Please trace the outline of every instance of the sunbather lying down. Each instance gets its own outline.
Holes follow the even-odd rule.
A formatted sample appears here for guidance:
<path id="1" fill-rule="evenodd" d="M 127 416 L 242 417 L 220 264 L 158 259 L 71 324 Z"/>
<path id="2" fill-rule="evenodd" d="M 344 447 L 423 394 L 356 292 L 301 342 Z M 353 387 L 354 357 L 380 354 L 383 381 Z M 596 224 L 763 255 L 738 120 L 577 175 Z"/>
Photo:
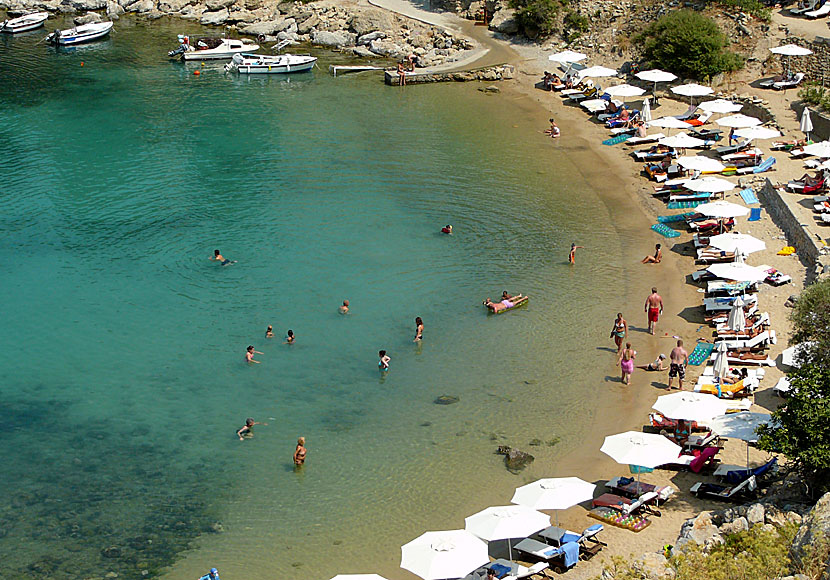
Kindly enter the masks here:
<path id="1" fill-rule="evenodd" d="M 513 308 L 517 303 L 526 298 L 521 293 L 514 296 L 505 296 L 506 293 L 504 293 L 501 301 L 497 302 L 494 302 L 489 298 L 483 301 L 484 305 L 493 312 L 496 313 L 506 309 Z"/>

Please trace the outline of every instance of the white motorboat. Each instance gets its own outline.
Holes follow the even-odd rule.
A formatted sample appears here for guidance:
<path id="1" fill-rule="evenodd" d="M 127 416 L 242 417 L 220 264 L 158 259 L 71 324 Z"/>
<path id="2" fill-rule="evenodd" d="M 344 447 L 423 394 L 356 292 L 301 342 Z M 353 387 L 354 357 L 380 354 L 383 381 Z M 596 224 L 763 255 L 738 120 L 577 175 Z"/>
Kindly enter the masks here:
<path id="1" fill-rule="evenodd" d="M 167 53 L 169 57 L 174 58 L 180 55 L 183 60 L 209 60 L 230 59 L 236 54 L 247 52 L 253 52 L 259 49 L 259 45 L 248 39 L 208 38 L 198 38 L 195 43 L 191 43 L 190 38 L 184 35 L 179 35 L 180 47 Z"/>
<path id="2" fill-rule="evenodd" d="M 285 54 L 274 56 L 239 54 L 233 57 L 231 63 L 225 65 L 225 70 L 236 72 L 240 74 L 283 74 L 309 71 L 315 65 L 317 58 L 313 56 Z"/>
<path id="3" fill-rule="evenodd" d="M 42 26 L 49 16 L 48 12 L 38 12 L 29 14 L 16 18 L 3 21 L 0 25 L 0 31 L 7 33 L 17 33 L 32 30 Z"/>
<path id="4" fill-rule="evenodd" d="M 113 21 L 105 21 L 107 22 L 92 23 L 69 29 L 61 30 L 57 29 L 46 37 L 47 42 L 57 45 L 73 45 L 92 41 L 104 37 L 109 33 L 113 26 Z"/>

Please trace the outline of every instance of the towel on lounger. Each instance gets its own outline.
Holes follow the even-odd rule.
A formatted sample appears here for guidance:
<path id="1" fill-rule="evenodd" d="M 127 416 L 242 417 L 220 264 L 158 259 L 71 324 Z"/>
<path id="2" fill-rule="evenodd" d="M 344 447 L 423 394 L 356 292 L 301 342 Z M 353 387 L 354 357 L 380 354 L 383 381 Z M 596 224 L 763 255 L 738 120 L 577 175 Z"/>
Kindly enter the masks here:
<path id="1" fill-rule="evenodd" d="M 490 569 L 494 571 L 497 577 L 498 578 L 502 578 L 510 573 L 511 569 L 507 566 L 500 564 L 496 563 L 491 565 Z"/>
<path id="2" fill-rule="evenodd" d="M 741 197 L 746 204 L 751 204 L 760 203 L 757 197 L 752 188 L 746 188 L 739 193 Z"/>
<path id="3" fill-rule="evenodd" d="M 663 223 L 671 223 L 685 221 L 688 217 L 692 216 L 696 212 L 684 212 L 686 213 L 663 216 L 658 216 L 658 222 Z"/>
<path id="4" fill-rule="evenodd" d="M 575 542 L 570 542 L 563 544 L 562 549 L 564 553 L 564 563 L 566 568 L 570 568 L 576 564 L 579 558 L 579 544 Z"/>

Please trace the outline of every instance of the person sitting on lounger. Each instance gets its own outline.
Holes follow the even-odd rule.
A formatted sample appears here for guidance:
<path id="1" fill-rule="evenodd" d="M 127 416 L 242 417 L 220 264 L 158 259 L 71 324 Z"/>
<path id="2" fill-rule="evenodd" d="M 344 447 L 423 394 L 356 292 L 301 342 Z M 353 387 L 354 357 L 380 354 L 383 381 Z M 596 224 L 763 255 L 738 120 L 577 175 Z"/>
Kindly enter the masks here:
<path id="1" fill-rule="evenodd" d="M 674 439 L 675 443 L 681 446 L 685 444 L 689 437 L 691 432 L 691 426 L 689 422 L 685 420 L 678 420 L 671 438 Z"/>
<path id="2" fill-rule="evenodd" d="M 553 90 L 553 79 L 552 74 L 548 71 L 544 71 L 544 75 L 542 80 L 543 86 L 546 90 Z"/>
<path id="3" fill-rule="evenodd" d="M 653 362 L 646 365 L 637 365 L 635 368 L 641 369 L 647 371 L 663 371 L 667 368 L 663 366 L 663 362 L 666 358 L 666 355 L 661 353 Z"/>
<path id="4" fill-rule="evenodd" d="M 739 370 L 735 369 L 730 369 L 727 375 L 720 379 L 720 382 L 724 384 L 734 384 L 740 382 L 748 377 L 748 370 L 744 368 Z"/>
<path id="5" fill-rule="evenodd" d="M 647 129 L 643 120 L 639 119 L 636 123 L 636 136 L 644 139 L 647 135 Z"/>
<path id="6" fill-rule="evenodd" d="M 566 89 L 572 89 L 574 88 L 573 77 L 571 74 L 567 74 L 564 82 Z"/>

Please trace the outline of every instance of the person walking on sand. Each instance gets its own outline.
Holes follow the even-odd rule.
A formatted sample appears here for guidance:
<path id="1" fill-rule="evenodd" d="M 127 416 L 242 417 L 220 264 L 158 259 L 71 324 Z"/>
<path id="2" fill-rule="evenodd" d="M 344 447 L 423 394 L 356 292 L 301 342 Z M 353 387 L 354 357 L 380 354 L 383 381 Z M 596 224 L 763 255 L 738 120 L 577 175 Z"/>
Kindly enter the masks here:
<path id="1" fill-rule="evenodd" d="M 349 300 L 343 300 L 343 302 L 339 309 L 340 314 L 348 314 L 349 310 Z"/>
<path id="2" fill-rule="evenodd" d="M 416 332 L 414 342 L 418 342 L 422 340 L 422 338 L 424 327 L 423 321 L 421 317 L 416 317 L 415 320 L 416 328 Z"/>
<path id="3" fill-rule="evenodd" d="M 662 257 L 662 253 L 661 244 L 657 243 L 655 247 L 655 251 L 654 255 L 648 255 L 643 258 L 642 262 L 643 264 L 654 263 L 656 264 L 661 263 Z"/>
<path id="4" fill-rule="evenodd" d="M 634 369 L 634 360 L 636 357 L 636 351 L 632 350 L 630 342 L 626 342 L 626 348 L 622 350 L 618 359 L 617 364 L 621 369 L 621 382 L 627 385 L 630 385 L 630 377 Z"/>
<path id="5" fill-rule="evenodd" d="M 301 436 L 298 439 L 296 448 L 293 457 L 293 459 L 295 466 L 300 466 L 304 464 L 306 458 L 307 450 L 305 446 L 305 438 Z"/>
<path id="6" fill-rule="evenodd" d="M 656 323 L 663 311 L 663 301 L 661 297 L 657 292 L 657 288 L 653 286 L 651 293 L 645 301 L 644 310 L 647 314 L 648 320 L 648 332 L 653 335 L 655 334 Z"/>
<path id="7" fill-rule="evenodd" d="M 260 364 L 260 361 L 254 360 L 254 354 L 263 354 L 262 352 L 254 350 L 254 346 L 251 345 L 246 348 L 246 362 L 251 363 Z"/>
<path id="8" fill-rule="evenodd" d="M 568 260 L 571 265 L 575 264 L 575 253 L 576 249 L 580 249 L 584 248 L 583 246 L 579 246 L 572 242 L 569 253 Z"/>
<path id="9" fill-rule="evenodd" d="M 683 341 L 679 339 L 677 341 L 677 346 L 670 352 L 670 365 L 668 387 L 671 391 L 674 377 L 678 377 L 678 389 L 683 390 L 683 382 L 685 378 L 685 368 L 688 363 L 688 353 L 683 347 Z"/>
<path id="10" fill-rule="evenodd" d="M 617 353 L 619 353 L 622 347 L 623 342 L 627 336 L 628 329 L 627 322 L 623 317 L 622 313 L 618 313 L 611 332 L 610 337 L 613 338 L 617 347 Z"/>

